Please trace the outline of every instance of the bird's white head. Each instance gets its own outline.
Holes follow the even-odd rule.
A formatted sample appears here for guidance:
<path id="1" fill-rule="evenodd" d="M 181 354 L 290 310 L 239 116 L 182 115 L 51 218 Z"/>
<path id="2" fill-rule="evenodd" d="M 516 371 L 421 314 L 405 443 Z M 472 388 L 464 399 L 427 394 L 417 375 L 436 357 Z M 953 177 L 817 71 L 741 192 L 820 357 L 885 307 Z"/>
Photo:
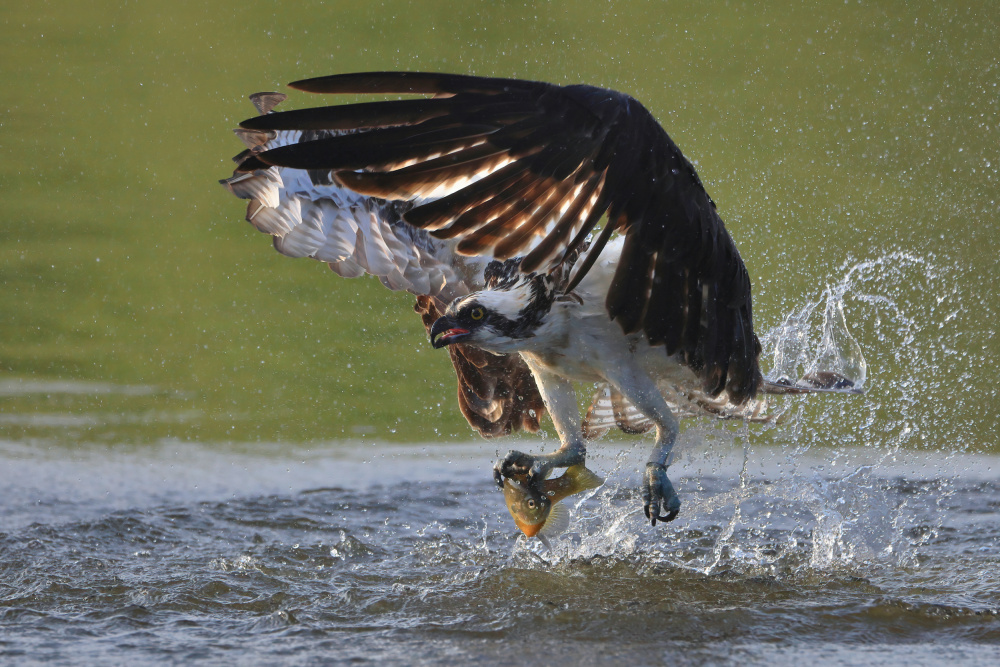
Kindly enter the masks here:
<path id="1" fill-rule="evenodd" d="M 533 337 L 550 311 L 554 296 L 551 279 L 543 274 L 521 274 L 518 268 L 519 259 L 504 262 L 494 261 L 485 269 L 486 288 L 456 299 L 448 307 L 443 316 L 434 323 L 431 330 L 431 341 L 435 349 L 459 342 L 500 354 L 517 352 L 524 348 L 527 340 Z"/>

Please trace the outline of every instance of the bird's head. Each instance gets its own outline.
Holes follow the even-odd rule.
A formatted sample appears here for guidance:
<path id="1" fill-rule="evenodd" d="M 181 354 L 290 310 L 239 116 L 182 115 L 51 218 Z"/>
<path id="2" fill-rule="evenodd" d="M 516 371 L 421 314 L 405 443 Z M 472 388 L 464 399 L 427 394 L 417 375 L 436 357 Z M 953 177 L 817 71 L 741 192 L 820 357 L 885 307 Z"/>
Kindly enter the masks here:
<path id="1" fill-rule="evenodd" d="M 510 353 L 519 350 L 525 339 L 533 337 L 551 307 L 553 294 L 547 276 L 518 273 L 512 259 L 507 262 L 492 262 L 486 270 L 486 289 L 455 299 L 431 328 L 430 334 L 432 346 L 439 348 L 455 343 L 469 344 L 495 353 Z M 508 270 L 508 265 L 513 266 L 514 271 Z"/>

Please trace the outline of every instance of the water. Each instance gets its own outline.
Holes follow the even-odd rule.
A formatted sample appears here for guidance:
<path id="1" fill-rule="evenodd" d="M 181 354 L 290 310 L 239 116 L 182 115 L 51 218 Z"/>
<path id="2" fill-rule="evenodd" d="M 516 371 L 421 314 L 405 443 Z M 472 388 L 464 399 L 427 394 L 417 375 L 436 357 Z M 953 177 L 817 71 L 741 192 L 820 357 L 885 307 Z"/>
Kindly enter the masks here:
<path id="1" fill-rule="evenodd" d="M 555 446 L 549 435 L 491 444 L 394 444 L 369 438 L 315 443 L 162 440 L 150 446 L 80 439 L 81 433 L 115 433 L 120 426 L 199 418 L 169 407 L 177 398 L 151 386 L 85 382 L 9 381 L 2 392 L 13 398 L 43 395 L 54 404 L 96 403 L 111 395 L 140 402 L 160 398 L 161 410 L 37 412 L 6 410 L 2 420 L 35 436 L 0 440 L 0 492 L 5 509 L 0 536 L 0 656 L 15 662 L 319 664 L 376 661 L 419 663 L 486 661 L 504 664 L 579 664 L 679 662 L 683 664 L 796 663 L 809 658 L 828 663 L 980 664 L 1000 657 L 1000 456 L 973 451 L 966 426 L 940 424 L 911 397 L 914 391 L 941 391 L 931 381 L 938 359 L 912 354 L 913 337 L 941 303 L 907 303 L 902 285 L 918 276 L 936 290 L 955 270 L 923 258 L 893 254 L 847 266 L 838 281 L 796 307 L 762 338 L 773 376 L 835 369 L 863 385 L 869 366 L 896 369 L 891 382 L 879 381 L 865 393 L 779 397 L 771 407 L 778 419 L 765 425 L 695 419 L 687 424 L 674 450 L 671 474 L 684 504 L 678 521 L 653 529 L 643 520 L 636 484 L 649 442 L 620 436 L 592 444 L 589 465 L 609 478 L 605 487 L 572 499 L 574 522 L 548 547 L 517 532 L 492 481 L 490 465 L 509 445 L 540 452 Z M 864 353 L 843 313 L 848 302 L 885 345 Z M 952 427 L 957 445 L 947 450 L 919 448 L 919 434 Z"/>
<path id="2" fill-rule="evenodd" d="M 346 662 L 543 664 L 981 664 L 998 661 L 998 400 L 996 376 L 1000 228 L 996 223 L 1000 133 L 996 48 L 1000 11 L 991 3 L 742 3 L 523 3 L 463 2 L 273 3 L 112 3 L 96 8 L 62 0 L 4 7 L 0 68 L 7 92 L 0 110 L 0 313 L 0 664 L 321 664 Z M 611 437 L 593 447 L 591 465 L 609 485 L 574 502 L 575 522 L 551 552 L 519 536 L 490 481 L 490 464 L 509 448 L 552 450 L 552 436 L 477 443 L 454 405 L 454 379 L 445 355 L 431 349 L 410 300 L 369 280 L 339 281 L 315 262 L 282 259 L 242 221 L 241 205 L 216 185 L 241 146 L 228 130 L 254 111 L 244 96 L 304 77 L 370 69 L 438 70 L 607 85 L 642 99 L 696 166 L 750 269 L 767 374 L 798 377 L 818 365 L 864 380 L 864 396 L 786 397 L 773 404 L 778 424 L 687 423 L 671 471 L 684 505 L 676 523 L 651 529 L 641 522 L 635 484 L 649 441 Z"/>
<path id="3" fill-rule="evenodd" d="M 635 485 L 640 453 L 598 446 L 591 465 L 612 473 L 609 484 L 575 508 L 570 531 L 553 542 L 553 552 L 517 532 L 488 476 L 488 449 L 478 445 L 315 448 L 276 455 L 272 447 L 224 449 L 171 442 L 139 453 L 90 448 L 72 454 L 3 443 L 0 487 L 9 505 L 0 539 L 0 656 L 12 664 L 133 664 L 147 662 L 186 664 L 323 664 L 343 661 L 408 663 L 485 660 L 502 664 L 597 664 L 612 660 L 644 664 L 668 660 L 684 664 L 789 663 L 811 654 L 830 662 L 931 663 L 943 656 L 962 664 L 981 664 L 1000 655 L 1000 568 L 1000 457 L 970 455 L 873 457 L 870 450 L 847 451 L 836 461 L 768 448 L 744 450 L 730 432 L 709 428 L 687 432 L 674 473 L 685 507 L 676 523 L 654 529 L 644 525 Z"/>

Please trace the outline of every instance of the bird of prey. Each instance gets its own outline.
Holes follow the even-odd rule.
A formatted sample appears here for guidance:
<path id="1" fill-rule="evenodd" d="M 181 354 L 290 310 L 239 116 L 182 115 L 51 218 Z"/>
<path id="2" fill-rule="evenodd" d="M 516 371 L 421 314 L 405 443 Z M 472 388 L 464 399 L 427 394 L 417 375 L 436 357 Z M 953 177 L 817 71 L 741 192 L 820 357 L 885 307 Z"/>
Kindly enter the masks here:
<path id="1" fill-rule="evenodd" d="M 311 93 L 379 95 L 379 100 L 273 112 L 286 95 L 261 92 L 250 97 L 260 114 L 241 123 L 236 132 L 248 148 L 237 156 L 235 174 L 221 183 L 248 202 L 247 221 L 271 236 L 279 253 L 324 261 L 340 276 L 374 275 L 388 288 L 412 292 L 434 348 L 448 347 L 458 379 L 458 404 L 469 423 L 485 437 L 536 430 L 547 411 L 562 443 L 556 452 L 535 456 L 511 450 L 495 467 L 496 482 L 516 475 L 541 482 L 552 469 L 584 464 L 587 442 L 615 426 L 632 433 L 655 429 L 655 442 L 642 479 L 643 511 L 652 524 L 676 518 L 681 503 L 665 471 L 678 430 L 678 416 L 701 413 L 749 419 L 761 416 L 761 392 L 805 391 L 817 385 L 785 386 L 764 382 L 757 362 L 761 349 L 753 324 L 750 278 L 734 243 L 693 167 L 648 110 L 629 95 L 597 87 L 435 73 L 384 72 L 335 75 L 293 82 L 290 88 Z M 581 419 L 573 382 L 598 384 L 589 412 Z"/>

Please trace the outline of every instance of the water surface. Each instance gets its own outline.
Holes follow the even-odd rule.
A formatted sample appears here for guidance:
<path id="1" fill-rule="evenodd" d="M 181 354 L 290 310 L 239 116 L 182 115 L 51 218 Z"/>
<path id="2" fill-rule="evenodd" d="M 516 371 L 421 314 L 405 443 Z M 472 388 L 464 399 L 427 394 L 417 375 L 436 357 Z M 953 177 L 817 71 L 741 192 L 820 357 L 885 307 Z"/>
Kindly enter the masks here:
<path id="1" fill-rule="evenodd" d="M 590 465 L 609 474 L 610 483 L 575 507 L 570 531 L 553 542 L 551 552 L 518 534 L 490 480 L 482 446 L 378 446 L 303 448 L 277 457 L 270 448 L 166 443 L 139 453 L 94 447 L 68 453 L 3 443 L 0 492 L 12 500 L 0 539 L 0 655 L 13 663 L 325 664 L 339 661 L 409 663 L 485 660 L 497 664 L 603 664 L 607 662 L 700 664 L 789 663 L 811 656 L 827 664 L 934 664 L 943 657 L 961 664 L 983 664 L 1000 656 L 1000 603 L 998 571 L 1000 460 L 989 455 L 881 457 L 864 450 L 843 450 L 837 460 L 767 448 L 746 451 L 728 431 L 704 429 L 686 434 L 673 470 L 685 508 L 676 523 L 652 529 L 644 524 L 635 486 L 641 451 L 622 454 L 617 446 L 596 448 Z"/>
<path id="2" fill-rule="evenodd" d="M 519 2 L 266 2 L 85 4 L 53 0 L 6 7 L 0 25 L 0 148 L 0 527 L 0 661 L 16 664 L 321 664 L 342 661 L 523 664 L 680 663 L 980 664 L 997 661 L 997 453 L 998 184 L 1000 11 L 994 3 L 864 2 L 827 3 Z M 245 96 L 303 77 L 372 69 L 436 70 L 604 85 L 635 95 L 650 109 L 696 166 L 749 267 L 766 373 L 799 373 L 828 358 L 830 323 L 842 314 L 867 363 L 866 395 L 786 400 L 783 423 L 771 426 L 686 424 L 674 469 L 685 508 L 677 523 L 651 530 L 639 521 L 635 473 L 650 443 L 620 437 L 596 446 L 593 463 L 611 482 L 576 510 L 577 523 L 551 552 L 517 537 L 488 472 L 506 448 L 553 449 L 552 436 L 476 444 L 454 404 L 454 379 L 445 354 L 430 348 L 407 295 L 389 293 L 373 280 L 340 281 L 315 262 L 283 259 L 243 221 L 242 205 L 217 185 L 242 147 L 229 130 L 253 111 Z"/>

